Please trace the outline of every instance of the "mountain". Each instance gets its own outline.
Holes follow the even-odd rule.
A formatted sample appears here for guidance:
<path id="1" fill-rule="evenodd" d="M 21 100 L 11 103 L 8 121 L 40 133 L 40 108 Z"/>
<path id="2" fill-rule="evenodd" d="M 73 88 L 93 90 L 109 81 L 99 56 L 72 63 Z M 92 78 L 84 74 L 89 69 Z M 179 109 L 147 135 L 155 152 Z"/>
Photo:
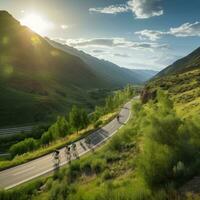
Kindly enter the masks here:
<path id="1" fill-rule="evenodd" d="M 83 61 L 78 57 L 60 50 L 52 46 L 43 38 L 26 27 L 20 25 L 20 23 L 16 20 L 6 11 L 0 11 L 0 97 L 0 126 L 39 122 L 53 119 L 58 113 L 66 113 L 73 104 L 78 104 L 91 109 L 99 100 L 99 98 L 93 98 L 90 91 L 95 92 L 99 89 L 105 89 L 110 90 L 122 86 L 122 83 L 110 83 L 96 73 Z"/>
<path id="2" fill-rule="evenodd" d="M 152 70 L 140 69 L 132 69 L 132 70 L 134 73 L 135 74 L 139 77 L 141 77 L 139 78 L 145 82 L 149 80 L 153 77 L 159 72 L 157 71 Z"/>
<path id="3" fill-rule="evenodd" d="M 159 73 L 156 77 L 149 81 L 145 87 L 142 96 L 142 100 L 145 102 L 150 99 L 155 97 L 155 92 L 160 88 L 165 91 L 167 91 L 173 101 L 175 105 L 176 110 L 180 116 L 187 118 L 187 117 L 191 117 L 195 115 L 200 115 L 200 48 L 199 48 L 184 58 L 179 60 Z"/>
<path id="4" fill-rule="evenodd" d="M 157 77 L 159 77 L 163 76 L 177 73 L 187 71 L 198 68 L 200 67 L 200 47 L 185 57 L 175 62 L 171 65 L 166 68 L 159 73 L 158 72 Z"/>
<path id="5" fill-rule="evenodd" d="M 47 38 L 46 39 L 51 45 L 72 55 L 78 56 L 80 58 L 86 63 L 93 72 L 94 73 L 99 75 L 104 81 L 106 83 L 110 85 L 117 86 L 115 85 L 122 86 L 131 83 L 139 84 L 143 83 L 147 80 L 152 77 L 150 71 L 148 73 L 144 71 L 132 70 L 120 67 L 119 66 L 108 61 L 102 60 L 85 53 L 67 45 L 64 45 L 54 41 Z"/>

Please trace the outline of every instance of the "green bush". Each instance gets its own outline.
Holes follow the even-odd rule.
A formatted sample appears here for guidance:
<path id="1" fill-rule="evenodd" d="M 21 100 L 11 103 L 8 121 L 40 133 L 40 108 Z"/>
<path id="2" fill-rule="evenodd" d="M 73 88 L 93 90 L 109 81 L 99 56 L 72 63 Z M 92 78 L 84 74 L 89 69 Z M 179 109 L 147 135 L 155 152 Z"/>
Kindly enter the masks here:
<path id="1" fill-rule="evenodd" d="M 37 141 L 38 140 L 36 140 L 32 138 L 29 138 L 25 139 L 25 140 L 11 146 L 10 150 L 9 150 L 12 156 L 13 157 L 17 155 L 20 155 L 26 153 L 26 152 L 35 150 L 39 145 Z"/>
<path id="2" fill-rule="evenodd" d="M 57 200 L 59 198 L 60 200 L 59 195 L 60 197 L 60 188 L 61 186 L 58 181 L 54 181 L 52 185 L 52 188 L 50 192 L 50 200 Z"/>
<path id="3" fill-rule="evenodd" d="M 76 181 L 76 180 L 79 176 L 81 174 L 80 161 L 76 160 L 77 161 L 72 162 L 69 167 L 67 171 L 67 177 L 69 182 L 71 183 L 75 181 Z"/>
<path id="4" fill-rule="evenodd" d="M 106 161 L 106 163 L 112 163 L 116 161 L 120 160 L 120 155 L 116 153 L 112 152 L 107 152 L 109 153 L 106 153 L 104 157 L 105 157 Z"/>
<path id="5" fill-rule="evenodd" d="M 111 138 L 109 145 L 108 145 L 110 150 L 113 151 L 118 151 L 119 152 L 123 150 L 124 146 L 124 141 L 121 136 L 122 135 L 115 135 L 115 136 Z"/>
<path id="6" fill-rule="evenodd" d="M 87 161 L 82 162 L 80 167 L 82 172 L 86 175 L 90 175 L 92 172 L 91 163 L 90 165 L 90 160 L 85 160 Z"/>
<path id="7" fill-rule="evenodd" d="M 112 172 L 111 173 L 109 169 L 106 169 L 102 174 L 102 180 L 105 180 L 103 181 L 108 180 L 113 178 L 113 176 L 114 176 Z"/>
<path id="8" fill-rule="evenodd" d="M 199 166 L 199 162 L 200 138 L 200 130 L 199 119 L 192 120 L 192 119 L 187 120 L 183 120 L 177 116 L 173 108 L 173 104 L 169 99 L 164 93 L 160 92 L 158 96 L 158 102 L 153 105 L 151 103 L 140 111 L 141 113 L 137 120 L 137 128 L 139 133 L 143 133 L 142 136 L 142 151 L 139 156 L 137 164 L 137 168 L 141 176 L 142 176 L 149 186 L 155 187 L 156 186 L 163 186 L 170 183 L 174 181 L 178 182 L 180 177 L 181 177 L 180 181 L 187 178 L 195 168 L 196 171 Z M 145 117 L 140 117 L 144 115 L 145 112 Z"/>
<path id="9" fill-rule="evenodd" d="M 98 128 L 102 123 L 102 121 L 100 120 L 96 121 L 94 124 L 94 128 Z"/>
<path id="10" fill-rule="evenodd" d="M 42 185 L 43 184 L 42 181 L 38 180 L 40 181 L 35 181 L 25 186 L 23 186 L 18 189 L 5 191 L 5 190 L 0 191 L 0 199 L 3 200 L 24 200 L 31 199 L 31 198 L 35 193 Z"/>
<path id="11" fill-rule="evenodd" d="M 99 174 L 100 173 L 105 169 L 106 165 L 104 160 L 98 159 L 94 159 L 91 164 L 91 167 L 94 173 Z"/>

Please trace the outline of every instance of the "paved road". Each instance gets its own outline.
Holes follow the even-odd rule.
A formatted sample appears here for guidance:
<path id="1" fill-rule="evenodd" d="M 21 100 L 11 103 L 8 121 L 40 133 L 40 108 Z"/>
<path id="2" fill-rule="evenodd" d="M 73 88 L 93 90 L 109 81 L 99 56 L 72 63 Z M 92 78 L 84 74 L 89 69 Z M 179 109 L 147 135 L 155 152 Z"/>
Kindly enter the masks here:
<path id="1" fill-rule="evenodd" d="M 0 188 L 9 189 L 28 181 L 32 179 L 45 174 L 54 170 L 55 170 L 55 165 L 53 161 L 52 154 L 49 154 L 42 157 L 21 165 L 5 170 L 0 172 Z M 81 156 L 94 149 L 101 145 L 102 144 L 109 138 L 116 133 L 118 129 L 122 127 L 129 119 L 131 114 L 131 102 L 125 104 L 121 110 L 120 112 L 120 116 L 119 123 L 117 119 L 113 120 L 102 128 L 92 133 L 84 139 L 82 139 L 76 142 L 77 150 L 79 156 Z M 65 151 L 63 147 L 61 150 L 60 148 L 60 156 L 61 160 L 60 162 L 60 166 L 67 164 L 68 162 L 66 158 Z M 91 144 L 92 145 L 87 145 L 85 141 L 89 140 L 88 139 L 88 137 Z M 76 158 L 72 156 L 72 160 Z"/>

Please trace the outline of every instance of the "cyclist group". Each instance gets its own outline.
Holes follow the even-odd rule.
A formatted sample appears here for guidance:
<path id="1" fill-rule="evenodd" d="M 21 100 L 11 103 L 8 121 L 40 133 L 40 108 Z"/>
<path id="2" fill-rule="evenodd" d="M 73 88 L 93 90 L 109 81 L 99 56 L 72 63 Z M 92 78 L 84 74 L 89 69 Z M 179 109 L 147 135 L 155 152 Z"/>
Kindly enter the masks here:
<path id="1" fill-rule="evenodd" d="M 72 154 L 74 158 L 78 158 L 78 154 L 77 150 L 76 145 L 74 142 L 70 148 L 70 146 L 66 146 L 65 149 L 65 153 L 67 161 L 71 162 L 69 161 L 71 161 Z M 60 152 L 59 150 L 55 150 L 52 155 L 54 160 L 55 165 L 58 165 L 59 167 L 60 161 Z"/>
<path id="2" fill-rule="evenodd" d="M 70 145 L 67 145 L 65 148 L 65 153 L 67 161 L 70 162 L 73 155 L 74 158 L 78 158 L 78 154 L 77 150 L 76 143 L 73 143 L 70 147 Z M 55 150 L 52 155 L 54 160 L 55 165 L 58 166 L 59 166 L 60 162 L 60 152 L 59 150 Z M 87 143 L 88 148 L 91 148 L 91 140 L 88 136 L 85 140 L 86 145 Z M 116 117 L 118 122 L 120 122 L 120 115 L 116 115 L 118 116 Z M 82 144 L 81 142 L 80 144 Z"/>

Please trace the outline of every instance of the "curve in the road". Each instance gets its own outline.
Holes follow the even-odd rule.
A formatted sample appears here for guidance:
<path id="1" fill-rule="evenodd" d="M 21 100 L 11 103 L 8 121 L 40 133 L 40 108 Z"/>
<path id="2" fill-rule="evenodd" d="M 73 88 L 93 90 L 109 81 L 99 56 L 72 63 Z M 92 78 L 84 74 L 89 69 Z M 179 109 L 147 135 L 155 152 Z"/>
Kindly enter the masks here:
<path id="1" fill-rule="evenodd" d="M 52 154 L 49 154 L 42 157 L 26 163 L 0 172 L 0 188 L 5 189 L 9 189 L 40 176 L 55 170 L 55 164 L 53 163 Z M 92 133 L 88 136 L 87 137 L 76 142 L 77 150 L 79 157 L 96 148 L 99 146 L 115 134 L 119 128 L 123 127 L 124 123 L 125 125 L 129 119 L 131 115 L 131 101 L 129 102 L 123 106 L 119 114 L 120 115 L 120 119 L 119 123 L 116 118 L 102 128 Z M 60 158 L 61 158 L 59 167 L 60 166 L 62 166 L 68 163 L 65 152 L 64 148 L 63 148 L 61 149 L 60 150 Z M 88 146 L 85 141 L 87 141 L 88 137 L 90 140 L 91 145 Z M 71 160 L 75 159 L 73 156 Z"/>

